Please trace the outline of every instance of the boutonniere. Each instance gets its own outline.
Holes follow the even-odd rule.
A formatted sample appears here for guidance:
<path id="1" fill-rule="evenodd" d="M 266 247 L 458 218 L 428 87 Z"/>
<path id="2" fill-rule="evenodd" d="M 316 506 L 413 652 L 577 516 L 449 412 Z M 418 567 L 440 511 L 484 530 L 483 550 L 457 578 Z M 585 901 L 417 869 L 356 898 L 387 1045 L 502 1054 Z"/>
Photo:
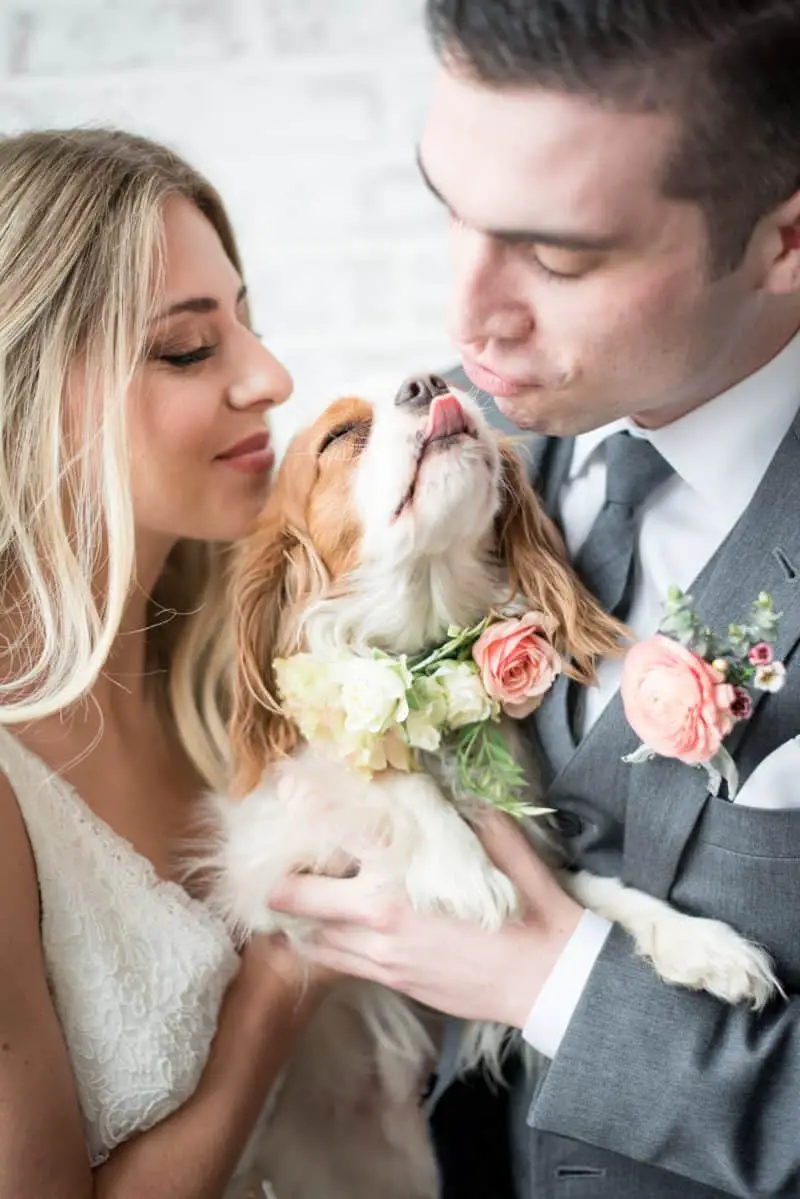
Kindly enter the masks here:
<path id="1" fill-rule="evenodd" d="M 747 624 L 729 626 L 727 636 L 719 637 L 703 625 L 691 607 L 692 600 L 675 587 L 670 589 L 659 634 L 635 645 L 626 656 L 621 684 L 621 696 L 626 718 L 644 744 L 622 760 L 636 764 L 661 755 L 708 771 L 712 793 L 717 794 L 724 777 L 730 799 L 735 798 L 739 778 L 733 759 L 723 743 L 737 723 L 750 717 L 753 706 L 752 691 L 778 692 L 785 681 L 786 667 L 773 656 L 780 615 L 774 612 L 771 596 L 762 592 L 752 606 Z"/>
<path id="2" fill-rule="evenodd" d="M 420 754 L 438 754 L 454 761 L 459 790 L 518 817 L 546 812 L 523 803 L 526 778 L 507 746 L 499 722 L 502 715 L 521 720 L 536 708 L 563 668 L 561 658 L 552 645 L 553 624 L 543 613 L 527 612 L 520 616 L 492 613 L 470 628 L 450 628 L 446 642 L 417 657 L 392 656 L 375 649 L 368 657 L 344 649 L 327 654 L 299 653 L 274 663 L 284 710 L 295 723 L 306 741 L 368 776 L 389 768 L 409 771 L 420 768 Z"/>

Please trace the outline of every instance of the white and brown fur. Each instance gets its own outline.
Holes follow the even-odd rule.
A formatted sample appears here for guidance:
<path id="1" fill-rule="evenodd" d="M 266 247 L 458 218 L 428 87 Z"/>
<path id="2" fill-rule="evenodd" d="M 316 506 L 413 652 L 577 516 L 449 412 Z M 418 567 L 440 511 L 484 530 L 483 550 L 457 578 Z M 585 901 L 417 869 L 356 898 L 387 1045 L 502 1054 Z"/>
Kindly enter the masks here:
<path id="1" fill-rule="evenodd" d="M 235 582 L 238 628 L 237 678 L 232 729 L 236 798 L 215 801 L 222 828 L 214 898 L 240 933 L 285 930 L 302 946 L 308 924 L 267 910 L 265 897 L 281 876 L 301 870 L 337 874 L 370 857 L 379 868 L 387 897 L 401 887 L 418 909 L 444 911 L 492 929 L 515 917 L 519 908 L 513 886 L 491 863 L 470 823 L 475 801 L 455 793 L 433 760 L 424 773 L 385 772 L 368 781 L 304 744 L 276 700 L 272 661 L 301 649 L 328 650 L 334 646 L 412 654 L 445 638 L 449 625 L 467 625 L 514 599 L 557 620 L 556 642 L 576 679 L 589 682 L 598 657 L 618 651 L 622 628 L 604 614 L 568 568 L 561 539 L 543 513 L 512 446 L 495 438 L 472 399 L 455 392 L 465 415 L 465 433 L 426 443 L 430 404 L 371 404 L 356 398 L 338 400 L 292 442 L 259 523 L 242 550 Z M 336 986 L 315 1017 L 288 1066 L 260 1154 L 278 1199 L 434 1199 L 437 1176 L 417 1098 L 436 1054 L 424 1016 L 401 996 L 370 982 L 348 981 Z M 721 923 L 687 917 L 613 879 L 561 872 L 561 881 L 584 905 L 622 925 L 665 980 L 710 992 L 727 1001 L 763 1004 L 776 985 L 766 956 Z M 476 1025 L 464 1039 L 462 1065 L 483 1061 L 496 1070 L 505 1029 Z M 546 821 L 530 821 L 531 843 L 557 868 L 558 843 Z"/>

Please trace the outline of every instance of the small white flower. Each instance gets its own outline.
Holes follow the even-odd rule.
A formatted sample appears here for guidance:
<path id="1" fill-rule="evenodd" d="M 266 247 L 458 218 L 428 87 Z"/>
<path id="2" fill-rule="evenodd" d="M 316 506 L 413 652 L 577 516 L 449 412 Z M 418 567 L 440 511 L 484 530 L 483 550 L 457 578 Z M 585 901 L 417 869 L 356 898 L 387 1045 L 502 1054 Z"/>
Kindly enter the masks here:
<path id="1" fill-rule="evenodd" d="M 334 675 L 341 686 L 341 701 L 345 714 L 345 727 L 348 732 L 380 734 L 386 731 L 391 724 L 405 720 L 409 713 L 406 692 L 413 681 L 403 658 L 362 658 L 353 656 L 336 663 L 333 669 Z"/>
<path id="2" fill-rule="evenodd" d="M 409 697 L 410 712 L 404 724 L 409 744 L 413 747 L 430 752 L 438 750 L 441 740 L 441 732 L 447 720 L 448 708 L 446 693 L 441 685 L 435 678 L 420 676 L 415 679 Z"/>
<path id="3" fill-rule="evenodd" d="M 434 752 L 439 748 L 441 741 L 441 727 L 435 724 L 425 712 L 411 710 L 405 723 L 405 727 L 409 743 L 412 747 L 429 752 Z"/>
<path id="4" fill-rule="evenodd" d="M 390 728 L 388 732 L 378 735 L 367 733 L 343 735 L 337 743 L 338 754 L 352 768 L 370 776 L 375 773 L 379 773 L 391 767 L 397 770 L 407 771 L 411 769 L 412 761 L 412 754 L 397 728 Z"/>
<path id="5" fill-rule="evenodd" d="M 759 690 L 774 693 L 780 691 L 784 685 L 786 678 L 786 668 L 782 662 L 774 661 L 772 663 L 757 667 L 754 678 L 754 686 Z"/>
<path id="6" fill-rule="evenodd" d="M 460 662 L 444 661 L 437 669 L 434 676 L 444 691 L 447 703 L 447 723 L 453 730 L 468 724 L 485 721 L 497 713 L 497 706 L 485 692 L 477 668 L 474 663 L 468 661 Z"/>

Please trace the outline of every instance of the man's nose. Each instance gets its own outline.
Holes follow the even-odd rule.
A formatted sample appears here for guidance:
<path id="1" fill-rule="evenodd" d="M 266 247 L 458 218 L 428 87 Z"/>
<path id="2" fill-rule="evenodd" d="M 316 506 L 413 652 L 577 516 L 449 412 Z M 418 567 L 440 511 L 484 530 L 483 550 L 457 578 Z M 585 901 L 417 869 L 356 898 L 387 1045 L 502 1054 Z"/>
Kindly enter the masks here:
<path id="1" fill-rule="evenodd" d="M 411 376 L 403 382 L 395 397 L 394 403 L 398 406 L 407 406 L 415 408 L 428 407 L 436 395 L 446 394 L 449 390 L 448 384 L 440 377 L 435 375 Z"/>

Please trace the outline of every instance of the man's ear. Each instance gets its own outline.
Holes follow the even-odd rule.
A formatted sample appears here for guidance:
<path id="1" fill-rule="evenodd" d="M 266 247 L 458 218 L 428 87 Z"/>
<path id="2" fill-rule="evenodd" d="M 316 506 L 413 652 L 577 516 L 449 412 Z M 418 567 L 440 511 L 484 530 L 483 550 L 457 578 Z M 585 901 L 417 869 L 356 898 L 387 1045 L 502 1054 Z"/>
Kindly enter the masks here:
<path id="1" fill-rule="evenodd" d="M 777 295 L 800 294 L 800 189 L 761 221 L 754 232 L 748 254 L 757 254 L 763 279 L 761 287 L 763 291 Z"/>

